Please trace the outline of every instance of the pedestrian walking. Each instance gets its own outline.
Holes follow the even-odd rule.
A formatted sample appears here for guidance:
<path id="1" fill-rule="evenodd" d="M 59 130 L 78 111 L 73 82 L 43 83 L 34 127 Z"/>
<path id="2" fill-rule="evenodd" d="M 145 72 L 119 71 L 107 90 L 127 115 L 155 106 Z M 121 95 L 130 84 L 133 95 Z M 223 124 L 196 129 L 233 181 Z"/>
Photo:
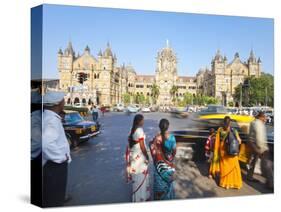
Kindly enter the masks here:
<path id="1" fill-rule="evenodd" d="M 128 140 L 128 144 L 126 152 L 127 170 L 127 181 L 132 183 L 132 202 L 139 202 L 146 201 L 150 200 L 151 194 L 150 190 L 149 177 L 148 169 L 149 157 L 146 149 L 145 142 L 146 137 L 143 130 L 144 118 L 142 114 L 137 114 L 134 118 L 132 127 L 129 136 Z"/>
<path id="2" fill-rule="evenodd" d="M 97 122 L 96 121 L 98 120 L 99 112 L 98 108 L 94 105 L 91 112 L 92 112 L 93 121 Z"/>
<path id="3" fill-rule="evenodd" d="M 161 119 L 159 124 L 160 132 L 158 133 L 150 144 L 150 149 L 154 164 L 154 200 L 167 200 L 175 198 L 174 185 L 174 175 L 175 171 L 174 158 L 176 154 L 176 140 L 173 134 L 168 132 L 169 125 L 169 121 L 166 119 Z"/>
<path id="4" fill-rule="evenodd" d="M 229 116 L 226 116 L 223 121 L 223 127 L 221 127 L 217 130 L 215 142 L 214 147 L 214 154 L 211 166 L 212 167 L 211 172 L 214 177 L 219 173 L 219 186 L 228 189 L 232 188 L 239 189 L 242 187 L 242 180 L 241 171 L 238 158 L 238 154 L 234 155 L 230 154 L 230 143 L 234 142 L 234 140 L 240 144 L 242 143 L 237 130 L 231 127 L 231 120 Z"/>
<path id="5" fill-rule="evenodd" d="M 205 144 L 205 154 L 206 160 L 208 164 L 208 177 L 211 178 L 212 178 L 211 169 L 212 169 L 211 166 L 213 157 L 214 145 L 216 135 L 215 130 L 214 128 L 211 128 L 209 132 L 209 135 Z"/>
<path id="6" fill-rule="evenodd" d="M 43 197 L 42 199 L 43 203 L 43 207 L 49 207 L 62 206 L 65 200 L 66 187 L 67 183 L 67 177 L 68 165 L 71 161 L 70 148 L 63 128 L 61 116 L 60 115 L 63 110 L 64 106 L 64 93 L 55 91 L 47 91 L 43 97 L 43 101 L 44 109 L 42 117 L 42 155 L 43 177 Z"/>
<path id="7" fill-rule="evenodd" d="M 262 159 L 261 160 L 261 169 L 262 173 L 266 178 L 266 184 L 268 188 L 273 189 L 273 163 L 269 152 L 269 148 L 267 144 L 267 139 L 265 123 L 266 123 L 266 117 L 264 113 L 263 112 L 259 112 L 255 120 L 251 123 L 250 127 L 249 138 L 249 145 L 251 148 L 253 153 L 249 168 L 247 174 L 247 180 L 250 181 L 257 181 L 257 180 L 253 178 L 255 168 L 258 158 Z"/>
<path id="8" fill-rule="evenodd" d="M 102 116 L 104 116 L 105 112 L 106 109 L 104 105 L 102 105 L 101 108 Z"/>

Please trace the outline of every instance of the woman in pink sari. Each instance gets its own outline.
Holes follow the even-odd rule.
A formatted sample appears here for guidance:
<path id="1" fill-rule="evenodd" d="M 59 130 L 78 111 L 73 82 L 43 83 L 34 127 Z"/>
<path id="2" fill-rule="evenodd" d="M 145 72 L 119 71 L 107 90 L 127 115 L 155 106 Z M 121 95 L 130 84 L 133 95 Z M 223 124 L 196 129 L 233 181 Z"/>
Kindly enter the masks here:
<path id="1" fill-rule="evenodd" d="M 129 142 L 126 153 L 127 169 L 127 180 L 132 182 L 132 202 L 139 202 L 146 201 L 150 200 L 150 189 L 148 169 L 148 161 L 149 159 L 145 144 L 145 135 L 143 130 L 144 118 L 141 114 L 137 114 L 134 118 L 133 125 L 128 140 Z"/>

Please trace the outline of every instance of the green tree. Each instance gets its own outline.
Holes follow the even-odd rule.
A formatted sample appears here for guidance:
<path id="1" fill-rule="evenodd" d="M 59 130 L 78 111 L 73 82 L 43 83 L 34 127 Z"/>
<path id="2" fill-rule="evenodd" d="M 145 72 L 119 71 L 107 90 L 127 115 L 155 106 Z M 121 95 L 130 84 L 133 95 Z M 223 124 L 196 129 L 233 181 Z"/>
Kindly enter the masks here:
<path id="1" fill-rule="evenodd" d="M 208 96 L 206 100 L 206 104 L 218 104 L 219 103 L 219 99 L 216 98 L 211 96 Z"/>
<path id="2" fill-rule="evenodd" d="M 172 100 L 175 106 L 175 104 L 176 100 L 177 102 L 176 94 L 178 91 L 178 87 L 174 85 L 173 85 L 171 89 L 170 88 L 170 93 L 172 97 Z"/>
<path id="3" fill-rule="evenodd" d="M 232 102 L 228 102 L 229 107 L 233 107 L 234 105 L 235 104 L 231 101 Z"/>
<path id="4" fill-rule="evenodd" d="M 140 104 L 144 104 L 145 102 L 145 98 L 144 94 L 141 93 L 139 96 L 139 102 Z"/>
<path id="5" fill-rule="evenodd" d="M 274 79 L 273 75 L 264 73 L 263 72 L 259 78 L 255 77 L 251 77 L 247 79 L 248 81 L 249 87 L 245 86 L 245 80 L 243 84 L 244 85 L 238 85 L 235 89 L 234 97 L 237 102 L 240 102 L 240 96 L 242 96 L 242 106 L 246 106 L 247 103 L 249 106 L 258 105 L 262 105 L 273 106 L 274 102 Z M 242 93 L 241 91 L 242 88 Z"/>
<path id="6" fill-rule="evenodd" d="M 190 93 L 186 92 L 184 95 L 183 100 L 184 106 L 185 106 L 189 104 L 193 104 L 193 95 Z"/>
<path id="7" fill-rule="evenodd" d="M 129 93 L 125 93 L 124 95 L 123 93 L 123 100 L 124 104 L 128 105 L 129 103 L 130 105 L 131 99 L 131 95 Z"/>
<path id="8" fill-rule="evenodd" d="M 146 105 L 150 105 L 150 96 L 147 96 L 145 99 L 145 103 Z"/>
<path id="9" fill-rule="evenodd" d="M 145 96 L 141 93 L 142 94 L 137 93 L 134 98 L 134 103 L 139 104 L 144 104 L 145 102 Z"/>
<path id="10" fill-rule="evenodd" d="M 156 104 L 158 98 L 160 93 L 159 87 L 154 83 L 151 88 L 151 95 L 153 102 L 153 104 Z"/>

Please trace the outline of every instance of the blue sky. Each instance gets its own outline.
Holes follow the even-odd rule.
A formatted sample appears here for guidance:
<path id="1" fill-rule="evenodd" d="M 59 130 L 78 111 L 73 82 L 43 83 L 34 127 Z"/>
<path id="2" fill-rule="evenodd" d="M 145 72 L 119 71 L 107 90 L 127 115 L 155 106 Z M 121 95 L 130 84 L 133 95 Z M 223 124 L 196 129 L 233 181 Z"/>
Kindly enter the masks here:
<path id="1" fill-rule="evenodd" d="M 260 56 L 263 63 L 263 68 L 265 72 L 273 73 L 274 69 L 274 45 L 273 41 L 274 27 L 273 19 L 207 15 L 202 15 L 183 13 L 114 9 L 50 5 L 44 5 L 43 12 L 43 76 L 49 78 L 58 78 L 57 61 L 57 53 L 59 48 L 65 49 L 69 40 L 71 40 L 75 51 L 83 53 L 85 46 L 89 45 L 92 53 L 95 57 L 100 49 L 104 50 L 108 41 L 110 42 L 113 52 L 117 54 L 118 64 L 127 63 L 131 63 L 134 67 L 138 74 L 155 74 L 156 58 L 157 52 L 166 45 L 166 40 L 169 39 L 170 44 L 176 53 L 178 58 L 178 75 L 191 76 L 196 74 L 199 68 L 208 66 L 210 67 L 211 60 L 218 48 L 227 56 L 229 62 L 233 59 L 235 52 L 239 52 L 240 57 L 244 62 L 248 57 L 252 47 L 257 57 Z"/>

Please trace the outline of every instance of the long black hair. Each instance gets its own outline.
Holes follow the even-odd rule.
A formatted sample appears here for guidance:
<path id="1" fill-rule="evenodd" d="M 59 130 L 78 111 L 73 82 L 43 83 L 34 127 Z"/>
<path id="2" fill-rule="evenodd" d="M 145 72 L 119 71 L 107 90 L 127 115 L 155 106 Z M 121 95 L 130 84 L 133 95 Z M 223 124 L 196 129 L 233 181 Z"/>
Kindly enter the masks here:
<path id="1" fill-rule="evenodd" d="M 164 144 L 164 142 L 166 139 L 165 135 L 169 127 L 169 121 L 166 119 L 161 119 L 159 123 L 160 132 L 162 140 L 162 144 Z"/>
<path id="2" fill-rule="evenodd" d="M 139 126 L 141 122 L 144 118 L 143 115 L 139 114 L 138 114 L 136 115 L 135 116 L 133 122 L 133 127 L 132 125 L 131 131 L 129 137 L 129 147 L 132 148 L 134 146 L 135 142 L 133 139 L 133 135 L 136 130 Z"/>
<path id="3" fill-rule="evenodd" d="M 231 123 L 231 118 L 229 116 L 225 116 L 223 121 L 224 127 L 229 127 Z"/>

